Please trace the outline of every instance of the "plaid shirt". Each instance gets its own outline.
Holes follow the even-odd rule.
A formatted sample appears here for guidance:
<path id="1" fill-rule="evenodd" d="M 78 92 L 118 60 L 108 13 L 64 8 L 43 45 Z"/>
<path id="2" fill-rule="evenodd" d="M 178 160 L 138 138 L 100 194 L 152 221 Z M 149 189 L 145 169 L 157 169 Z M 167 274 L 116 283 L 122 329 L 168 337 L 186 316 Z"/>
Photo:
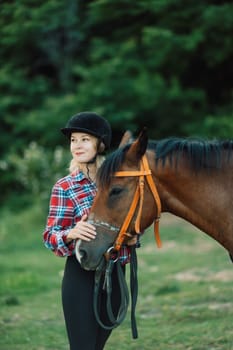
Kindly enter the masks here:
<path id="1" fill-rule="evenodd" d="M 44 245 L 58 256 L 69 256 L 74 255 L 75 239 L 67 244 L 66 241 L 66 237 L 69 232 L 81 218 L 84 214 L 88 214 L 92 205 L 95 196 L 97 192 L 97 189 L 95 183 L 89 181 L 81 171 L 77 171 L 57 181 L 52 190 L 50 201 L 49 215 L 48 215 L 46 228 L 43 234 Z M 120 257 L 122 264 L 129 262 L 129 249 L 126 247 L 121 247 Z"/>

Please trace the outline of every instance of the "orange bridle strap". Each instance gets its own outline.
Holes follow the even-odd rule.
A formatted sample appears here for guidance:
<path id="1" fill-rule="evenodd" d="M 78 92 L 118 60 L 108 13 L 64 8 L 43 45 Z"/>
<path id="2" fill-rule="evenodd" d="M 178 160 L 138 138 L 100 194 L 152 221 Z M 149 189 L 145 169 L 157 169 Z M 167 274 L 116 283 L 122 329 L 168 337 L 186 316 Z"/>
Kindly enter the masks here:
<path id="1" fill-rule="evenodd" d="M 157 217 L 154 222 L 154 230 L 156 242 L 159 249 L 162 245 L 160 238 L 159 231 L 159 222 L 161 211 L 161 203 L 159 195 L 151 174 L 151 171 L 149 167 L 148 161 L 145 155 L 141 158 L 140 166 L 140 170 L 136 171 L 122 171 L 116 172 L 114 176 L 119 177 L 128 177 L 135 176 L 139 177 L 138 182 L 132 202 L 130 208 L 116 240 L 114 244 L 114 249 L 118 251 L 121 247 L 124 241 L 126 236 L 131 235 L 127 233 L 128 228 L 138 205 L 138 211 L 135 223 L 135 230 L 137 234 L 140 234 L 140 224 L 143 204 L 144 198 L 144 185 L 145 183 L 144 178 L 146 177 L 147 182 L 152 193 L 157 207 Z"/>

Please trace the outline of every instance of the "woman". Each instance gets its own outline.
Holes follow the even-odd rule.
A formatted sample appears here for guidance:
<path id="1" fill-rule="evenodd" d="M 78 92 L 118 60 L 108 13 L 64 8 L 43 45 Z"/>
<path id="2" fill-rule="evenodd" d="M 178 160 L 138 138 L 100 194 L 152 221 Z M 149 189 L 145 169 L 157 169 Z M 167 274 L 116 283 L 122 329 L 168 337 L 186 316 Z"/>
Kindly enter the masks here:
<path id="1" fill-rule="evenodd" d="M 43 235 L 45 246 L 53 251 L 56 255 L 60 256 L 67 257 L 64 271 L 64 275 L 62 283 L 62 299 L 63 309 L 67 332 L 70 345 L 70 350 L 102 350 L 111 332 L 100 327 L 96 321 L 93 311 L 93 302 L 94 272 L 82 269 L 75 256 L 74 250 L 76 240 L 82 240 L 89 241 L 95 238 L 96 234 L 95 227 L 86 221 L 91 206 L 97 190 L 95 182 L 96 173 L 103 160 L 102 153 L 109 148 L 111 140 L 111 129 L 109 123 L 105 119 L 93 112 L 82 112 L 72 117 L 68 122 L 66 127 L 60 130 L 70 139 L 70 149 L 72 156 L 70 167 L 70 173 L 63 178 L 57 181 L 52 190 L 48 219 L 46 228 Z M 119 303 L 118 283 L 116 277 L 115 269 L 113 272 L 113 308 L 117 311 Z M 121 259 L 122 265 L 126 264 L 129 259 L 129 255 L 127 247 L 123 247 L 121 253 Z M 103 303 L 101 314 L 102 319 L 105 325 L 108 321 Z"/>

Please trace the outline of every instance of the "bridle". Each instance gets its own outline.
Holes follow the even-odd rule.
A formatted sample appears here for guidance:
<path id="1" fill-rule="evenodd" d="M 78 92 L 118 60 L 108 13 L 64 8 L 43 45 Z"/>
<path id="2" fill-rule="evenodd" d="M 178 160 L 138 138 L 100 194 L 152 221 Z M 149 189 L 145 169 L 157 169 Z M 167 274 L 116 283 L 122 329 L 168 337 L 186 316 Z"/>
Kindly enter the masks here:
<path id="1" fill-rule="evenodd" d="M 161 211 L 161 203 L 156 186 L 153 180 L 146 155 L 144 155 L 140 162 L 140 170 L 132 171 L 118 171 L 113 175 L 117 177 L 138 177 L 138 181 L 132 202 L 128 212 L 117 237 L 113 246 L 104 254 L 106 259 L 106 267 L 103 261 L 97 268 L 95 274 L 94 301 L 93 300 L 94 312 L 97 321 L 101 326 L 101 327 L 109 330 L 118 326 L 123 320 L 125 318 L 129 302 L 129 298 L 127 285 L 125 279 L 118 257 L 115 260 L 114 254 L 119 251 L 124 242 L 126 237 L 130 237 L 133 235 L 127 231 L 138 206 L 138 210 L 135 222 L 135 231 L 138 236 L 141 232 L 140 227 L 143 203 L 144 199 L 144 192 L 145 178 L 153 195 L 157 208 L 157 216 L 154 221 L 154 231 L 156 242 L 158 247 L 161 247 L 161 242 L 159 232 L 159 222 Z M 131 325 L 133 338 L 137 338 L 137 329 L 135 315 L 135 310 L 136 306 L 138 289 L 137 274 L 137 258 L 135 248 L 133 245 L 130 249 L 131 258 L 130 261 L 130 278 L 131 300 Z M 120 288 L 121 300 L 118 312 L 116 316 L 113 313 L 111 303 L 112 284 L 111 277 L 113 267 L 116 262 L 117 264 L 117 274 Z M 110 325 L 106 325 L 101 321 L 98 306 L 99 291 L 101 283 L 101 277 L 105 274 L 104 288 L 107 294 L 107 300 L 106 304 L 107 312 L 110 321 Z"/>
<path id="2" fill-rule="evenodd" d="M 137 208 L 138 204 L 139 204 L 137 215 L 135 223 L 135 231 L 137 234 L 141 234 L 140 226 L 144 196 L 144 192 L 145 178 L 153 195 L 157 208 L 157 216 L 154 221 L 154 231 L 156 243 L 159 248 L 162 246 L 159 233 L 159 221 L 161 213 L 161 203 L 156 186 L 153 180 L 151 171 L 149 167 L 148 161 L 146 155 L 143 156 L 140 162 L 140 170 L 130 171 L 119 171 L 114 174 L 114 176 L 119 177 L 138 177 L 138 181 L 137 185 L 132 202 L 126 217 L 118 235 L 112 248 L 114 251 L 119 251 L 127 236 L 131 236 L 131 234 L 127 233 L 128 228 Z"/>

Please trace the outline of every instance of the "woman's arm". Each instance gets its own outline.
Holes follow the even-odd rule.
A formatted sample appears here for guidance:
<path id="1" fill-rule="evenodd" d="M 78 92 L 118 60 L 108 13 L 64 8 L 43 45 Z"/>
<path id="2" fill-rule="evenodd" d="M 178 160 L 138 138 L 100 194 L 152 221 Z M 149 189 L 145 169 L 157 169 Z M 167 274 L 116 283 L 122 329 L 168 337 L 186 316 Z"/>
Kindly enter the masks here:
<path id="1" fill-rule="evenodd" d="M 46 247 L 54 252 L 57 256 L 68 256 L 72 255 L 74 249 L 75 241 L 71 240 L 68 243 L 67 236 L 70 231 L 74 225 L 74 212 L 73 203 L 67 195 L 67 191 L 64 190 L 60 185 L 56 184 L 52 190 L 50 201 L 49 211 L 46 228 L 43 234 L 43 240 Z"/>

